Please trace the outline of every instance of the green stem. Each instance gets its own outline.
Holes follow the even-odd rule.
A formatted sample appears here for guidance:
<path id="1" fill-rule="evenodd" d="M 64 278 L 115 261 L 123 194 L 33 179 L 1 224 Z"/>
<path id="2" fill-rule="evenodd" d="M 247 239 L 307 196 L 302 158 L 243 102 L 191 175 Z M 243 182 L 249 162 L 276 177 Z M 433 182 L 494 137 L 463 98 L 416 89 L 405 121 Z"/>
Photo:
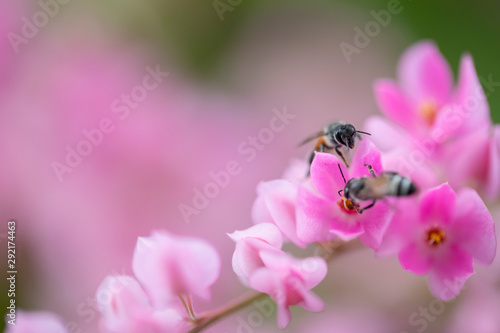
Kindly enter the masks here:
<path id="1" fill-rule="evenodd" d="M 190 321 L 196 326 L 189 331 L 189 333 L 195 333 L 202 332 L 207 327 L 219 320 L 249 305 L 255 301 L 268 296 L 268 294 L 252 291 L 232 301 L 218 309 L 199 314 L 198 319 Z M 356 241 L 352 241 L 347 243 L 336 241 L 331 241 L 329 242 L 319 242 L 318 244 L 324 252 L 322 256 L 327 262 L 329 262 L 342 253 L 360 249 L 365 247 L 360 242 Z"/>
<path id="2" fill-rule="evenodd" d="M 237 311 L 246 307 L 255 301 L 262 298 L 268 296 L 266 293 L 253 292 L 249 292 L 238 299 L 232 301 L 218 309 L 204 313 L 200 314 L 199 319 L 195 322 L 197 326 L 190 330 L 189 333 L 196 333 L 200 332 L 207 327 L 220 319 L 229 315 Z"/>

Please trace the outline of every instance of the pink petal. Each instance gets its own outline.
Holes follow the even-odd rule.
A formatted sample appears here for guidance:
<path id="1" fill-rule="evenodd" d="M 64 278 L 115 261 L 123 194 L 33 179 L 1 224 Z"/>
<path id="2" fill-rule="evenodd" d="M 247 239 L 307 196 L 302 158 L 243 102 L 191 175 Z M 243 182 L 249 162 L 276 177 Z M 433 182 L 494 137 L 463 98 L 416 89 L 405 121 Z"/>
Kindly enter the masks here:
<path id="1" fill-rule="evenodd" d="M 283 241 L 281 233 L 275 225 L 271 223 L 260 223 L 256 225 L 241 231 L 235 231 L 228 235 L 232 240 L 236 242 L 244 238 L 256 238 L 261 240 L 267 243 L 276 248 L 281 249 Z"/>
<path id="2" fill-rule="evenodd" d="M 98 288 L 96 295 L 97 304 L 104 317 L 111 326 L 115 326 L 114 322 L 128 320 L 128 316 L 142 310 L 143 311 L 153 310 L 152 308 L 147 295 L 136 279 L 130 276 L 108 276 L 103 281 Z"/>
<path id="3" fill-rule="evenodd" d="M 251 212 L 252 220 L 254 224 L 267 223 L 273 223 L 273 219 L 267 207 L 265 197 L 261 194 L 265 192 L 258 190 L 263 187 L 261 182 L 257 187 L 257 192 L 259 193 L 253 204 Z"/>
<path id="4" fill-rule="evenodd" d="M 340 216 L 339 217 L 333 218 L 330 227 L 330 232 L 345 241 L 349 241 L 356 238 L 364 233 L 364 229 L 363 225 L 357 218 L 349 216 L 344 217 Z"/>
<path id="5" fill-rule="evenodd" d="M 181 244 L 177 249 L 178 253 L 182 253 L 180 260 L 183 276 L 178 276 L 179 280 L 183 279 L 183 283 L 186 287 L 185 292 L 194 294 L 206 300 L 210 299 L 210 291 L 209 287 L 217 280 L 219 276 L 221 263 L 219 255 L 213 246 L 204 240 L 186 237 L 178 240 Z"/>
<path id="6" fill-rule="evenodd" d="M 409 177 L 413 183 L 417 186 L 418 191 L 422 193 L 424 191 L 429 188 L 438 186 L 442 183 L 435 172 L 428 163 L 415 163 L 415 159 L 410 159 L 410 154 L 412 153 L 411 146 L 404 146 L 404 144 L 398 148 L 386 153 L 384 153 L 382 157 L 384 170 L 397 172 L 403 176 Z"/>
<path id="7" fill-rule="evenodd" d="M 487 208 L 477 193 L 477 192 L 471 189 L 462 189 L 458 195 L 456 209 L 453 223 L 452 236 L 455 244 L 459 244 L 461 248 L 468 252 L 473 257 L 483 263 L 488 265 L 492 263 L 496 253 L 496 241 L 494 220 Z"/>
<path id="8" fill-rule="evenodd" d="M 483 130 L 479 130 L 459 138 L 448 145 L 447 149 L 443 155 L 443 161 L 450 185 L 455 188 L 460 188 L 464 186 L 472 186 L 476 188 L 482 188 L 486 185 L 485 180 L 488 172 L 489 144 L 488 132 Z M 453 163 L 445 163 L 450 160 L 453 160 Z"/>
<path id="9" fill-rule="evenodd" d="M 426 251 L 422 251 L 418 244 L 413 242 L 408 245 L 399 253 L 398 257 L 401 264 L 404 269 L 413 273 L 421 275 L 428 273 L 431 267 L 431 259 Z"/>
<path id="10" fill-rule="evenodd" d="M 423 41 L 413 45 L 405 51 L 398 65 L 398 75 L 401 83 L 407 93 L 414 97 L 415 101 L 422 102 L 428 100 L 433 100 L 439 107 L 445 104 L 449 101 L 452 87 L 453 79 L 451 70 L 448 63 L 434 43 L 429 41 Z"/>
<path id="11" fill-rule="evenodd" d="M 326 261 L 320 257 L 310 257 L 300 260 L 298 260 L 294 267 L 295 271 L 299 272 L 303 279 L 305 289 L 308 290 L 313 288 L 319 284 L 326 276 L 328 269 Z"/>
<path id="12" fill-rule="evenodd" d="M 280 277 L 278 273 L 271 270 L 266 267 L 261 267 L 253 273 L 249 280 L 250 286 L 254 289 L 263 293 L 270 294 L 268 295 L 272 296 L 279 291 L 278 288 L 281 284 Z"/>
<path id="13" fill-rule="evenodd" d="M 364 245 L 371 248 L 376 251 L 379 249 L 386 231 L 391 221 L 393 215 L 393 211 L 383 202 L 377 202 L 375 206 L 363 212 L 359 217 L 364 229 L 364 233 L 359 236 L 360 239 Z"/>
<path id="14" fill-rule="evenodd" d="M 456 246 L 451 246 L 448 250 L 447 255 L 443 256 L 431 272 L 429 276 L 429 286 L 431 291 L 434 296 L 441 300 L 446 301 L 450 300 L 457 296 L 463 287 L 467 279 L 474 273 L 472 256 L 462 250 Z"/>
<path id="15" fill-rule="evenodd" d="M 374 87 L 375 98 L 379 108 L 384 115 L 391 120 L 405 128 L 414 128 L 417 118 L 416 109 L 409 100 L 406 95 L 394 81 L 386 79 L 380 79 L 375 82 Z"/>
<path id="16" fill-rule="evenodd" d="M 170 234 L 166 232 L 154 232 L 151 237 L 139 238 L 133 258 L 133 268 L 134 274 L 151 296 L 155 306 L 166 306 L 170 300 L 180 294 L 194 294 L 206 300 L 210 297 L 209 287 L 217 280 L 220 270 L 220 259 L 216 250 L 207 242 L 201 239 L 190 237 L 183 237 Z"/>
<path id="17" fill-rule="evenodd" d="M 382 167 L 381 156 L 380 152 L 370 139 L 364 138 L 359 144 L 353 157 L 350 168 L 350 178 L 356 178 L 364 176 L 372 177 L 367 166 L 364 164 L 368 164 L 372 166 L 375 174 L 379 174 L 383 171 Z"/>
<path id="18" fill-rule="evenodd" d="M 408 135 L 398 126 L 391 122 L 387 119 L 383 117 L 377 116 L 371 116 L 365 121 L 364 125 L 363 130 L 371 134 L 370 139 L 380 150 L 386 152 L 398 147 L 403 146 L 408 144 Z"/>
<path id="19" fill-rule="evenodd" d="M 468 53 L 461 58 L 459 74 L 455 105 L 464 111 L 460 128 L 460 133 L 463 135 L 482 128 L 485 129 L 491 126 L 489 107 L 487 100 L 477 75 L 472 58 Z"/>
<path id="20" fill-rule="evenodd" d="M 408 197 L 406 198 L 399 198 L 397 201 L 397 206 L 394 214 L 384 235 L 382 243 L 376 255 L 384 256 L 397 254 L 411 242 L 417 240 L 416 234 L 422 229 L 419 221 L 418 214 L 414 213 L 415 208 L 418 204 L 417 197 Z"/>
<path id="21" fill-rule="evenodd" d="M 269 294 L 277 303 L 277 319 L 279 328 L 285 328 L 291 320 L 291 314 L 287 304 L 286 296 L 286 292 L 283 288 L 282 282 L 279 273 L 271 270 L 265 267 L 264 267 L 257 270 L 249 279 L 249 283 L 252 288 L 258 291 Z"/>
<path id="22" fill-rule="evenodd" d="M 282 254 L 283 252 L 279 249 L 259 239 L 248 237 L 237 242 L 234 254 L 233 253 L 232 264 L 234 272 L 238 275 L 244 284 L 248 284 L 248 278 L 258 269 L 265 266 L 261 257 L 262 253 L 272 252 Z"/>
<path id="23" fill-rule="evenodd" d="M 495 125 L 493 135 L 490 140 L 490 144 L 488 161 L 489 161 L 488 169 L 484 189 L 485 196 L 492 201 L 498 198 L 500 193 L 500 132 L 500 125 Z"/>
<path id="24" fill-rule="evenodd" d="M 455 206 L 456 196 L 454 192 L 448 184 L 444 183 L 438 187 L 429 190 L 423 195 L 419 205 L 420 219 L 423 224 L 449 224 L 454 212 Z"/>
<path id="25" fill-rule="evenodd" d="M 286 328 L 291 320 L 291 311 L 290 311 L 288 306 L 281 305 L 283 306 L 278 306 L 277 315 L 278 329 L 282 329 Z"/>
<path id="26" fill-rule="evenodd" d="M 164 310 L 153 312 L 151 320 L 151 326 L 159 332 L 183 333 L 188 332 L 191 327 L 192 329 L 191 323 L 190 323 L 182 317 L 178 311 L 173 309 L 164 309 Z M 141 331 L 144 332 L 145 328 L 142 324 Z M 155 330 L 151 332 L 156 332 Z"/>
<path id="27" fill-rule="evenodd" d="M 280 179 L 280 180 L 269 181 L 260 185 L 261 189 L 259 198 L 263 198 L 263 202 L 256 202 L 252 214 L 255 222 L 257 218 L 265 218 L 268 214 L 270 218 L 269 220 L 261 220 L 261 222 L 270 222 L 275 223 L 282 233 L 292 242 L 300 247 L 305 248 L 306 245 L 298 239 L 296 231 L 296 203 L 297 191 L 299 184 L 295 182 Z M 263 210 L 268 210 L 267 215 Z"/>
<path id="28" fill-rule="evenodd" d="M 311 179 L 313 184 L 322 195 L 331 200 L 338 200 L 338 195 L 337 191 L 344 188 L 345 184 L 339 169 L 339 165 L 341 166 L 344 176 L 349 180 L 349 175 L 342 162 L 334 155 L 326 153 L 316 153 L 315 157 L 311 166 Z"/>
<path id="29" fill-rule="evenodd" d="M 304 300 L 298 305 L 308 311 L 315 312 L 319 312 L 324 310 L 324 303 L 320 297 L 319 297 L 315 294 L 311 292 L 305 291 L 302 295 Z"/>
<path id="30" fill-rule="evenodd" d="M 331 239 L 332 237 L 329 233 L 330 223 L 334 214 L 333 207 L 334 203 L 329 200 L 315 194 L 304 187 L 300 187 L 298 191 L 297 200 L 297 235 L 300 240 L 305 243 L 310 243 L 318 241 L 323 241 Z"/>
<path id="31" fill-rule="evenodd" d="M 294 261 L 292 257 L 288 255 L 282 253 L 264 252 L 261 255 L 261 259 L 266 267 L 274 271 L 280 272 L 285 271 L 289 271 Z"/>

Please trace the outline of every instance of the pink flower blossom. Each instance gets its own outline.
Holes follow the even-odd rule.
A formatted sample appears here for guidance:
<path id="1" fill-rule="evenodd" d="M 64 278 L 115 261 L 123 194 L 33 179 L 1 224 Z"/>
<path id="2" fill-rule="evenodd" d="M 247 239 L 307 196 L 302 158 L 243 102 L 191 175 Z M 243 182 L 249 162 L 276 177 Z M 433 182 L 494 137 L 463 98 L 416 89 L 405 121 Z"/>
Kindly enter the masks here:
<path id="1" fill-rule="evenodd" d="M 265 266 L 255 271 L 250 278 L 250 286 L 257 290 L 268 294 L 276 301 L 278 308 L 277 319 L 279 328 L 283 328 L 287 326 L 291 319 L 291 314 L 288 306 L 298 305 L 309 311 L 316 312 L 324 310 L 324 304 L 320 297 L 309 291 L 322 281 L 326 275 L 327 271 L 327 265 L 324 259 L 319 257 L 312 257 L 304 259 L 296 259 L 288 255 L 269 252 L 262 252 L 261 257 Z"/>
<path id="2" fill-rule="evenodd" d="M 278 306 L 278 327 L 283 328 L 289 323 L 291 316 L 288 306 L 298 305 L 310 311 L 321 311 L 324 303 L 315 295 L 308 291 L 315 286 L 326 276 L 327 270 L 326 262 L 321 257 L 316 257 L 298 260 L 286 254 L 280 249 L 282 245 L 282 237 L 280 231 L 273 223 L 261 223 L 242 231 L 236 231 L 229 235 L 236 243 L 236 248 L 233 257 L 233 269 L 244 283 L 259 291 L 267 293 L 275 300 Z"/>
<path id="3" fill-rule="evenodd" d="M 66 333 L 68 332 L 61 318 L 53 313 L 47 312 L 29 312 L 21 310 L 17 310 L 16 314 L 15 325 L 6 323 L 6 329 L 5 333 Z"/>
<path id="4" fill-rule="evenodd" d="M 147 331 L 152 333 L 173 332 L 187 332 L 189 324 L 174 307 L 170 307 L 161 309 L 155 309 L 152 305 L 149 297 L 134 277 L 126 276 L 108 276 L 100 285 L 96 294 L 99 308 L 103 316 L 101 326 L 104 331 L 112 333 L 139 333 Z"/>
<path id="5" fill-rule="evenodd" d="M 236 246 L 232 260 L 233 269 L 243 283 L 248 285 L 248 280 L 253 273 L 259 268 L 263 267 L 264 263 L 261 256 L 263 252 L 269 252 L 283 254 L 281 247 L 283 242 L 281 233 L 275 225 L 270 223 L 261 223 L 242 231 L 237 231 L 227 235 L 236 242 Z"/>
<path id="6" fill-rule="evenodd" d="M 443 161 L 442 165 L 451 186 L 456 189 L 466 186 L 472 187 L 476 189 L 488 199 L 493 200 L 499 196 L 500 192 L 500 126 L 497 125 L 493 127 L 493 131 L 487 130 L 478 130 L 468 135 L 458 139 L 443 153 Z M 448 162 L 453 160 L 453 164 Z"/>
<path id="7" fill-rule="evenodd" d="M 448 64 L 433 42 L 425 41 L 416 44 L 409 48 L 402 57 L 398 67 L 399 83 L 386 79 L 379 79 L 374 85 L 376 99 L 381 110 L 389 121 L 373 116 L 366 122 L 365 129 L 371 133 L 374 140 L 385 152 L 397 149 L 401 156 L 400 169 L 408 165 L 415 171 L 421 167 L 434 169 L 438 174 L 445 174 L 449 176 L 450 185 L 458 189 L 464 186 L 473 186 L 492 200 L 500 194 L 500 177 L 495 167 L 500 164 L 500 152 L 498 148 L 498 125 L 493 130 L 487 100 L 476 73 L 472 57 L 466 53 L 461 59 L 457 87 L 453 89 L 453 76 Z M 457 163 L 449 163 L 451 158 Z"/>
<path id="8" fill-rule="evenodd" d="M 387 117 L 415 136 L 430 137 L 430 134 L 447 138 L 453 135 L 462 135 L 480 128 L 486 129 L 491 123 L 489 116 L 489 108 L 475 71 L 472 59 L 469 55 L 462 56 L 459 80 L 457 90 L 453 91 L 453 78 L 451 70 L 446 60 L 441 54 L 435 44 L 429 41 L 423 41 L 412 46 L 402 56 L 398 66 L 399 83 L 386 79 L 380 79 L 375 84 L 375 96 L 381 110 Z M 463 110 L 449 109 L 457 105 L 462 106 Z M 470 99 L 475 97 L 474 104 Z M 463 114 L 462 118 L 457 118 Z"/>
<path id="9" fill-rule="evenodd" d="M 258 197 L 254 203 L 252 210 L 252 218 L 255 223 L 274 223 L 288 240 L 300 247 L 305 248 L 307 244 L 299 240 L 296 228 L 296 206 L 298 190 L 300 183 L 296 181 L 283 179 L 279 179 L 266 182 L 261 182 L 257 188 Z"/>
<path id="10" fill-rule="evenodd" d="M 133 259 L 133 270 L 138 280 L 152 297 L 154 306 L 161 307 L 167 306 L 172 299 L 182 295 L 188 295 L 193 294 L 205 299 L 210 299 L 210 286 L 217 280 L 220 270 L 220 259 L 216 250 L 207 242 L 198 238 L 177 236 L 163 231 L 156 231 L 149 237 L 140 237 L 137 243 Z"/>
<path id="11" fill-rule="evenodd" d="M 473 264 L 474 259 L 488 266 L 494 259 L 496 248 L 496 241 L 493 218 L 479 196 L 474 190 L 466 188 L 456 194 L 447 183 L 424 192 L 415 212 L 415 200 L 407 199 L 402 202 L 399 214 L 395 215 L 381 248 L 380 255 L 394 252 L 398 253 L 399 261 L 405 270 L 421 275 L 428 274 L 430 289 L 434 296 L 442 300 L 448 300 L 453 298 L 459 293 L 467 279 L 474 273 Z"/>
<path id="12" fill-rule="evenodd" d="M 308 243 L 316 241 L 322 241 L 337 237 L 347 241 L 359 237 L 364 244 L 374 249 L 379 247 L 384 233 L 391 219 L 392 213 L 388 206 L 382 201 L 377 202 L 373 207 L 360 214 L 354 209 L 349 208 L 350 201 L 338 195 L 338 191 L 344 188 L 345 184 L 339 169 L 340 164 L 346 179 L 365 176 L 371 177 L 368 168 L 363 164 L 371 164 L 376 174 L 382 172 L 380 153 L 370 140 L 364 138 L 359 145 L 353 157 L 350 169 L 347 170 L 336 156 L 324 153 L 317 153 L 311 166 L 311 178 L 313 183 L 320 195 L 316 194 L 305 188 L 299 188 L 298 201 L 297 232 L 301 241 Z"/>

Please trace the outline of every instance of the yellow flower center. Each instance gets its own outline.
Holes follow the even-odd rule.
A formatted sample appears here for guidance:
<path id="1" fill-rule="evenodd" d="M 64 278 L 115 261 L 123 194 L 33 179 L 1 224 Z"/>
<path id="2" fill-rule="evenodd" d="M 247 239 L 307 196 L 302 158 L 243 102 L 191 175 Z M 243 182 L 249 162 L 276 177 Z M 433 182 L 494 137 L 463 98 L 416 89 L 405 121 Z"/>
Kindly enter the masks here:
<path id="1" fill-rule="evenodd" d="M 429 126 L 433 125 L 434 122 L 438 111 L 438 107 L 434 101 L 433 102 L 432 100 L 421 103 L 419 107 L 419 113 Z"/>
<path id="2" fill-rule="evenodd" d="M 444 230 L 437 227 L 436 227 L 429 229 L 427 232 L 427 241 L 429 245 L 434 246 L 438 246 L 445 241 L 445 234 Z"/>
<path id="3" fill-rule="evenodd" d="M 349 199 L 347 199 L 343 196 L 337 203 L 345 213 L 349 214 L 353 214 L 357 213 L 357 209 L 359 208 L 359 205 L 355 203 L 354 203 Z"/>

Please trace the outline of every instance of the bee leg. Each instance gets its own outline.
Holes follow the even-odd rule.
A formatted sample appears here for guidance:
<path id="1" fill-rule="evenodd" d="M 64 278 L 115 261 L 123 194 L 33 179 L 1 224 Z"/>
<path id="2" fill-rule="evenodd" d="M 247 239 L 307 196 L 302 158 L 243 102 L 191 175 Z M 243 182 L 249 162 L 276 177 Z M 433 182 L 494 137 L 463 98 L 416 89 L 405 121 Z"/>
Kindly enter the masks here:
<path id="1" fill-rule="evenodd" d="M 372 203 L 365 207 L 358 210 L 358 213 L 361 214 L 366 210 L 373 207 L 375 205 L 376 201 L 377 200 L 373 200 Z"/>
<path id="2" fill-rule="evenodd" d="M 342 189 L 338 191 L 338 195 L 341 196 L 342 196 L 341 193 L 343 190 L 344 189 Z"/>
<path id="3" fill-rule="evenodd" d="M 362 136 L 358 133 L 356 133 L 357 138 L 360 140 L 362 140 Z"/>
<path id="4" fill-rule="evenodd" d="M 327 150 L 325 149 L 330 149 L 322 140 L 315 148 L 311 153 L 309 159 L 309 169 L 307 173 L 306 177 L 309 177 L 310 175 L 310 166 L 311 166 L 315 156 L 315 152 L 324 152 Z"/>
<path id="5" fill-rule="evenodd" d="M 309 158 L 309 162 L 308 169 L 306 177 L 309 177 L 310 175 L 310 168 L 314 159 L 315 155 L 315 151 L 317 150 L 315 150 L 311 152 Z"/>
<path id="6" fill-rule="evenodd" d="M 346 160 L 343 155 L 339 149 L 339 148 L 343 146 L 340 145 L 336 145 L 338 146 L 334 146 L 336 147 L 334 148 L 339 157 L 340 157 L 346 166 L 346 167 L 350 167 L 349 166 Z"/>
<path id="7" fill-rule="evenodd" d="M 327 145 L 323 142 L 321 142 L 320 145 L 319 151 L 321 152 L 325 152 L 327 147 Z"/>
<path id="8" fill-rule="evenodd" d="M 371 175 L 375 178 L 376 176 L 372 166 L 368 164 L 365 163 L 364 166 L 368 167 L 369 170 Z"/>

